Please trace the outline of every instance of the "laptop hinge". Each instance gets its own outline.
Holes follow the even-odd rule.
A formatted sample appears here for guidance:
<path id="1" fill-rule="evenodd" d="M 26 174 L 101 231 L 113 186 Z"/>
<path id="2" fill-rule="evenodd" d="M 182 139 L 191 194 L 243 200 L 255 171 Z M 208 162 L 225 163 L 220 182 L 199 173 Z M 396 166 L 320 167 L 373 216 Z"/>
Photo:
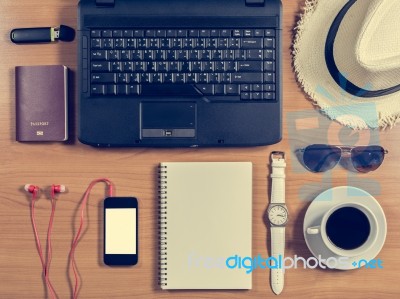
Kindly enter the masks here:
<path id="1" fill-rule="evenodd" d="M 115 4 L 115 0 L 96 0 L 96 6 L 101 7 L 113 7 Z"/>
<path id="2" fill-rule="evenodd" d="M 265 0 L 245 0 L 246 4 L 246 6 L 264 6 L 265 2 Z"/>

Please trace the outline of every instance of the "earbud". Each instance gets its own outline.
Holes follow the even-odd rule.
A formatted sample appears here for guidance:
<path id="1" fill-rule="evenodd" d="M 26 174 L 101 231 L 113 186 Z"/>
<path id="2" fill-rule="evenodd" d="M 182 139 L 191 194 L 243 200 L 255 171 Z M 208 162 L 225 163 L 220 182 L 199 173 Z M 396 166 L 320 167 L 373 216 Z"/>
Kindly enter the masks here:
<path id="1" fill-rule="evenodd" d="M 24 186 L 24 190 L 30 193 L 38 192 L 39 191 L 39 187 L 31 184 L 27 184 Z"/>
<path id="2" fill-rule="evenodd" d="M 52 185 L 52 191 L 55 193 L 62 193 L 66 192 L 66 188 L 65 185 Z"/>

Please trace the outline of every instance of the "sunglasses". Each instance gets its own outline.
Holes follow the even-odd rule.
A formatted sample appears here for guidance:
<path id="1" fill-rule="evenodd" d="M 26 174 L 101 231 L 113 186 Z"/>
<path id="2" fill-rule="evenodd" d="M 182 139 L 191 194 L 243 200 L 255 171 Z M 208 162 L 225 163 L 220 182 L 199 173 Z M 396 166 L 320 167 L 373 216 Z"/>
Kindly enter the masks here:
<path id="1" fill-rule="evenodd" d="M 342 156 L 346 155 L 350 158 L 353 166 L 358 172 L 365 173 L 376 170 L 383 162 L 385 155 L 389 152 L 382 147 L 377 145 L 363 146 L 339 146 L 319 144 L 308 145 L 306 148 L 300 150 L 303 154 L 303 162 L 307 169 L 313 172 L 324 172 L 333 168 L 338 164 Z"/>

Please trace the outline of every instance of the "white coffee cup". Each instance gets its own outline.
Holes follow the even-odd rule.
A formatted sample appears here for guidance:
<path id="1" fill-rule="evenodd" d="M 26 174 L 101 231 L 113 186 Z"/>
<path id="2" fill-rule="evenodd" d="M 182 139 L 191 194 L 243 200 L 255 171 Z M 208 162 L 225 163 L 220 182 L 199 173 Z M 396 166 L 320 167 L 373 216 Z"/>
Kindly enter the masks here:
<path id="1" fill-rule="evenodd" d="M 323 242 L 327 248 L 335 254 L 339 256 L 348 257 L 352 257 L 361 255 L 368 251 L 372 247 L 376 241 L 378 236 L 379 226 L 378 222 L 375 216 L 368 207 L 360 203 L 351 202 L 353 203 L 344 203 L 336 205 L 329 209 L 323 216 L 320 225 L 312 227 L 308 227 L 306 231 L 308 235 L 316 235 L 320 234 L 322 238 Z M 326 227 L 328 220 L 333 213 L 339 209 L 349 207 L 355 208 L 361 211 L 366 216 L 368 220 L 370 225 L 370 229 L 368 237 L 364 243 L 358 247 L 354 249 L 347 250 L 339 247 L 334 244 L 329 238 L 327 234 Z"/>

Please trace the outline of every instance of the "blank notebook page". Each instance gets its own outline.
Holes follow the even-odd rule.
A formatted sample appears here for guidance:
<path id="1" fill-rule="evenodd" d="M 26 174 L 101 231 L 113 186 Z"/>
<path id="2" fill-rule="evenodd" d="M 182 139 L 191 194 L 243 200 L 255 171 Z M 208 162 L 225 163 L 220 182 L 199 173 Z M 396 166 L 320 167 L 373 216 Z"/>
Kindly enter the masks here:
<path id="1" fill-rule="evenodd" d="M 246 269 L 231 269 L 226 266 L 226 259 L 232 256 L 247 257 L 252 257 L 252 164 L 248 162 L 173 162 L 161 164 L 160 170 L 161 174 L 160 184 L 161 190 L 165 192 L 160 204 L 162 215 L 166 217 L 160 232 L 165 238 L 165 244 L 160 253 L 160 262 L 166 262 L 161 272 L 162 289 L 252 289 L 252 275 L 246 273 Z"/>

